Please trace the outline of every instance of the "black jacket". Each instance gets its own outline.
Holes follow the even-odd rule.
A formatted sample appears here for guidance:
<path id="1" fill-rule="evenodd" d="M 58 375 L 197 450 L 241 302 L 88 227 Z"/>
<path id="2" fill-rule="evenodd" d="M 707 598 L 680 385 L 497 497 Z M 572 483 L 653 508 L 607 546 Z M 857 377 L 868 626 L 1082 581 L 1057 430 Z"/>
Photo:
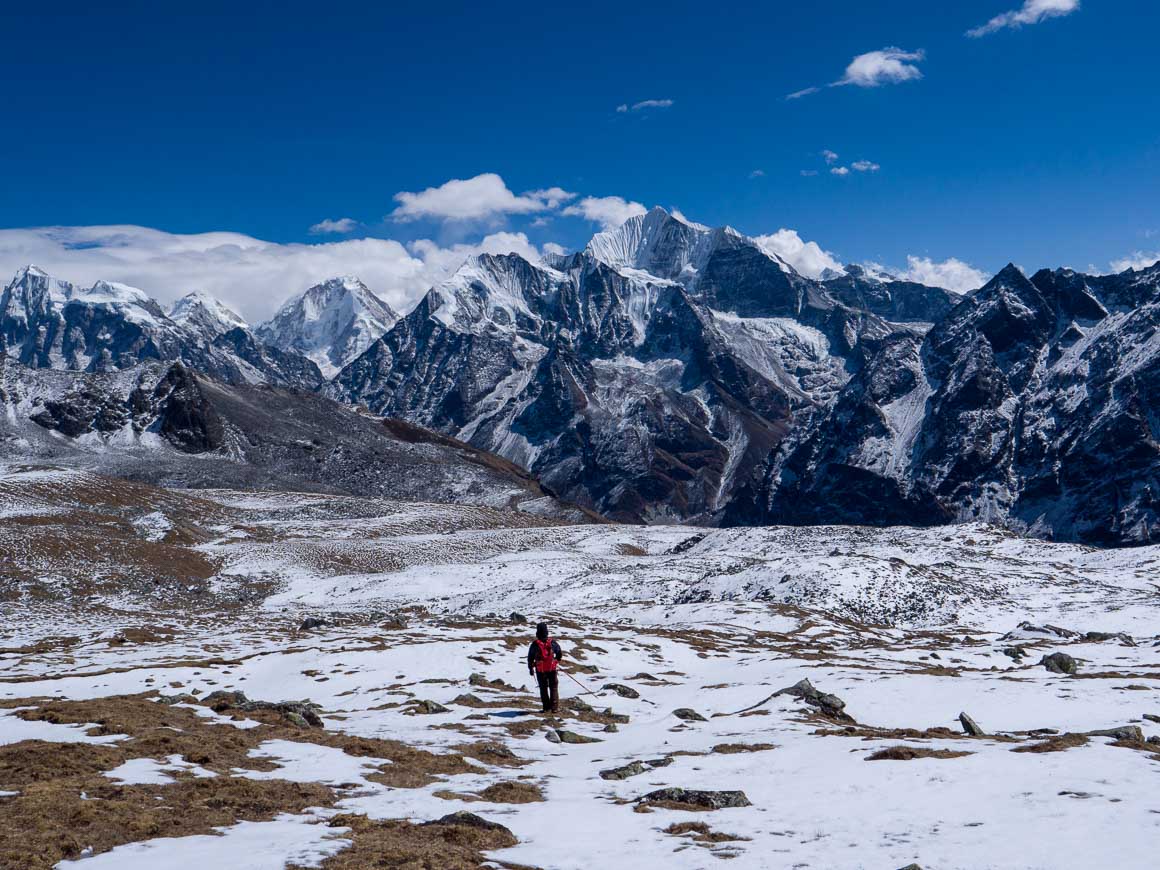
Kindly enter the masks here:
<path id="1" fill-rule="evenodd" d="M 540 658 L 540 651 L 537 641 L 532 641 L 529 648 L 527 659 L 529 670 L 534 670 L 536 664 Z M 558 662 L 562 658 L 563 654 L 559 645 L 554 639 L 550 639 L 552 651 L 555 658 Z"/>

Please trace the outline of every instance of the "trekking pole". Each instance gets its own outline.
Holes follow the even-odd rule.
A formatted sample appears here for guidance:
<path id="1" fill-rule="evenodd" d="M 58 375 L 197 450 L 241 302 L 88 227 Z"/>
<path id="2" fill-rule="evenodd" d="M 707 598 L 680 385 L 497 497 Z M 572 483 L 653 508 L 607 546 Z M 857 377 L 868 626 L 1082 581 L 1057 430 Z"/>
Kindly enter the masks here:
<path id="1" fill-rule="evenodd" d="M 571 679 L 584 690 L 584 693 L 593 695 L 594 696 L 598 696 L 596 692 L 588 690 L 586 686 L 568 672 L 560 669 L 563 673 Z"/>

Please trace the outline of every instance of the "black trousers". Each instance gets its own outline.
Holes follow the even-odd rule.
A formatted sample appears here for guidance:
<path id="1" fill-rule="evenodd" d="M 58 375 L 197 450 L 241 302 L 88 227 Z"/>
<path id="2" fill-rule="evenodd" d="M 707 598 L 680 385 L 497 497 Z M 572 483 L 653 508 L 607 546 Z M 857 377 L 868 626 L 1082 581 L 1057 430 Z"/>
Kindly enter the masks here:
<path id="1" fill-rule="evenodd" d="M 544 712 L 558 712 L 558 674 L 555 670 L 550 672 L 536 672 L 541 700 Z"/>

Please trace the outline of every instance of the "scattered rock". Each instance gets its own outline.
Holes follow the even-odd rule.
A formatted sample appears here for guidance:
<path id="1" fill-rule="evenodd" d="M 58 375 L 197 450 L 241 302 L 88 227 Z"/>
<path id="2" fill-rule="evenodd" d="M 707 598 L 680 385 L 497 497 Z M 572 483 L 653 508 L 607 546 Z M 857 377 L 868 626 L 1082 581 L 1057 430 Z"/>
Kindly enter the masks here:
<path id="1" fill-rule="evenodd" d="M 1076 673 L 1078 666 L 1076 660 L 1066 653 L 1056 652 L 1042 658 L 1039 664 L 1043 665 L 1049 672 L 1062 674 L 1073 675 Z"/>
<path id="2" fill-rule="evenodd" d="M 986 732 L 965 712 L 961 712 L 958 718 L 964 732 L 968 735 L 974 737 L 981 737 L 986 736 Z"/>
<path id="3" fill-rule="evenodd" d="M 611 722 L 604 726 L 602 730 L 607 733 L 618 733 L 619 730 L 617 724 Z"/>
<path id="4" fill-rule="evenodd" d="M 1062 638 L 1074 638 L 1079 636 L 1078 632 L 1048 624 L 1041 626 L 1037 626 L 1027 621 L 1019 623 L 1018 628 L 1027 632 L 1053 635 Z"/>
<path id="5" fill-rule="evenodd" d="M 160 695 L 157 699 L 159 703 L 167 705 L 184 704 L 196 703 L 198 699 L 194 696 L 187 693 L 180 693 L 169 695 Z"/>
<path id="6" fill-rule="evenodd" d="M 602 779 L 609 780 L 622 780 L 648 772 L 652 768 L 639 761 L 633 761 L 631 763 L 615 768 L 600 771 L 599 774 Z"/>
<path id="7" fill-rule="evenodd" d="M 512 612 L 509 617 L 512 624 L 526 624 L 528 621 L 527 617 L 517 612 Z"/>
<path id="8" fill-rule="evenodd" d="M 1160 723 L 1160 715 L 1144 713 L 1143 718 L 1148 721 L 1156 723 Z"/>
<path id="9" fill-rule="evenodd" d="M 705 717 L 696 711 L 690 708 L 679 708 L 673 711 L 673 715 L 684 721 L 691 722 L 704 722 L 708 721 Z"/>
<path id="10" fill-rule="evenodd" d="M 640 698 L 640 693 L 636 690 L 626 685 L 614 683 L 608 683 L 603 686 L 603 690 L 610 690 L 622 697 L 632 699 L 636 699 Z"/>
<path id="11" fill-rule="evenodd" d="M 248 699 L 244 692 L 217 690 L 201 699 L 200 703 L 220 713 L 231 709 L 243 712 L 272 711 L 282 715 L 298 727 L 323 728 L 324 724 L 317 712 L 323 708 L 309 700 L 272 702 Z"/>
<path id="12" fill-rule="evenodd" d="M 750 744 L 738 743 L 721 743 L 713 746 L 709 751 L 714 754 L 735 754 L 750 753 L 771 750 L 777 747 L 773 744 L 761 743 Z M 666 759 L 666 761 L 671 763 L 671 759 Z"/>
<path id="13" fill-rule="evenodd" d="M 921 866 L 915 863 L 908 864 L 904 867 L 898 869 L 900 870 L 922 870 Z"/>
<path id="14" fill-rule="evenodd" d="M 472 673 L 469 677 L 469 684 L 473 686 L 508 691 L 516 691 L 515 687 L 500 679 L 489 680 L 483 674 L 477 673 Z"/>
<path id="15" fill-rule="evenodd" d="M 476 828 L 481 830 L 502 832 L 511 838 L 513 846 L 517 841 L 511 831 L 504 826 L 487 820 L 470 812 L 460 811 L 442 817 L 437 820 L 423 823 L 422 827 L 439 826 L 455 826 Z"/>
<path id="16" fill-rule="evenodd" d="M 568 744 L 582 744 L 602 742 L 600 739 L 579 734 L 570 730 L 560 729 L 556 729 L 556 734 L 560 742 Z"/>
<path id="17" fill-rule="evenodd" d="M 554 729 L 547 729 L 545 732 L 545 737 L 549 742 L 557 744 L 561 743 L 562 741 L 560 737 Z"/>
<path id="18" fill-rule="evenodd" d="M 304 619 L 299 628 L 300 631 L 307 631 L 318 628 L 325 627 L 327 624 L 326 620 L 320 617 L 311 616 Z"/>
<path id="19" fill-rule="evenodd" d="M 726 808 L 737 808 L 753 806 L 743 791 L 714 791 L 687 789 L 676 787 L 670 787 L 650 792 L 638 800 L 643 804 L 659 804 L 678 809 L 703 810 L 718 810 Z"/>
<path id="20" fill-rule="evenodd" d="M 1001 650 L 1002 654 L 1006 655 L 1018 663 L 1022 658 L 1028 655 L 1027 649 L 1022 646 L 1009 646 L 1011 647 L 1006 647 Z"/>
<path id="21" fill-rule="evenodd" d="M 1114 633 L 1090 631 L 1083 634 L 1083 639 L 1090 642 L 1104 642 L 1110 640 L 1120 640 L 1124 645 L 1133 646 L 1137 645 L 1133 638 L 1129 635 L 1122 632 Z"/>

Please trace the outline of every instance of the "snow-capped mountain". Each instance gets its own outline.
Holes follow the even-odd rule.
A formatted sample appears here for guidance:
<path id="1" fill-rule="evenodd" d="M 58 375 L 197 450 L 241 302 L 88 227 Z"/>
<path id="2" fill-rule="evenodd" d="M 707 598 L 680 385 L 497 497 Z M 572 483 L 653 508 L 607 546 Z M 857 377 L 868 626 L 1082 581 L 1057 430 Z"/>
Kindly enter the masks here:
<path id="1" fill-rule="evenodd" d="M 222 380 L 234 383 L 270 383 L 315 390 L 323 380 L 316 366 L 300 355 L 260 343 L 250 331 L 241 317 L 207 294 L 191 294 L 176 303 L 168 316 L 158 303 L 137 287 L 99 280 L 87 290 L 55 278 L 32 265 L 20 270 L 0 296 L 0 346 L 6 355 L 31 368 L 87 372 L 107 372 L 128 369 L 145 360 L 179 361 Z"/>
<path id="2" fill-rule="evenodd" d="M 188 294 L 175 302 L 171 307 L 168 313 L 169 318 L 190 331 L 196 332 L 210 341 L 235 328 L 249 329 L 248 325 L 244 318 L 211 295 L 199 290 Z"/>
<path id="3" fill-rule="evenodd" d="M 807 415 L 830 402 L 858 365 L 863 341 L 887 335 L 894 328 L 875 315 L 846 307 L 751 240 L 730 229 L 709 230 L 655 209 L 612 231 L 597 235 L 583 252 L 536 265 L 516 255 L 474 257 L 332 381 L 329 395 L 449 433 L 523 464 L 555 490 L 619 519 L 712 521 L 729 500 L 734 487 Z"/>
<path id="4" fill-rule="evenodd" d="M 332 279 L 314 286 L 286 302 L 271 320 L 257 326 L 256 333 L 262 340 L 281 349 L 303 354 L 316 363 L 327 378 L 331 377 L 347 364 L 359 356 L 398 320 L 397 314 L 355 277 L 347 276 Z"/>
<path id="5" fill-rule="evenodd" d="M 1160 534 L 1160 266 L 1109 276 L 1088 276 L 1070 270 L 1042 271 L 1027 279 L 1013 264 L 957 305 L 924 336 L 892 335 L 844 388 L 834 404 L 770 458 L 764 476 L 730 506 L 728 520 L 750 523 L 766 521 L 923 524 L 974 519 L 1008 523 L 1037 535 L 1109 544 L 1149 542 Z"/>

